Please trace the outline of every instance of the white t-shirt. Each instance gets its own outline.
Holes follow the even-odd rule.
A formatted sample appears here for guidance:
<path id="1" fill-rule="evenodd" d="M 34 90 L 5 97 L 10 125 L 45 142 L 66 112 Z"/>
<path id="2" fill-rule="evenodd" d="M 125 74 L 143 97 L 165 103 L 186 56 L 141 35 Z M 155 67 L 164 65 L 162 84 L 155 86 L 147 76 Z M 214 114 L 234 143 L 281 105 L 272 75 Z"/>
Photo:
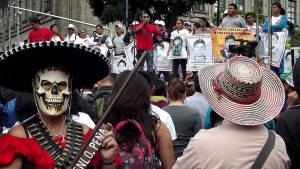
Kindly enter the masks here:
<path id="1" fill-rule="evenodd" d="M 95 124 L 92 120 L 88 114 L 81 112 L 79 112 L 79 116 L 75 115 L 72 115 L 72 119 L 77 122 L 81 124 L 84 124 L 88 126 L 89 128 L 94 129 L 95 125 Z"/>
<path id="2" fill-rule="evenodd" d="M 76 42 L 74 41 L 79 38 L 76 34 L 73 33 L 70 37 L 68 34 L 65 38 L 65 42 L 66 41 L 70 43 Z"/>
<path id="3" fill-rule="evenodd" d="M 272 25 L 276 25 L 280 23 L 281 21 L 282 15 L 278 16 L 279 17 L 272 16 Z"/>
<path id="4" fill-rule="evenodd" d="M 175 140 L 177 137 L 175 127 L 173 121 L 171 117 L 167 112 L 156 106 L 152 104 L 151 103 L 151 107 L 152 113 L 153 115 L 157 115 L 161 121 L 165 124 L 169 131 L 171 136 L 172 140 Z"/>
<path id="5" fill-rule="evenodd" d="M 124 48 L 125 46 L 126 48 L 126 43 L 123 41 L 124 35 L 123 33 L 122 35 L 113 37 L 112 42 L 115 46 L 114 50 L 115 54 L 123 54 L 125 53 Z"/>
<path id="6" fill-rule="evenodd" d="M 173 45 L 171 50 L 169 54 L 170 56 L 170 58 L 174 59 L 178 57 L 178 59 L 183 58 L 187 58 L 186 43 L 186 36 L 190 35 L 189 31 L 185 29 L 181 29 L 183 30 L 174 30 L 171 34 L 171 35 L 170 39 L 173 40 Z"/>
<path id="7" fill-rule="evenodd" d="M 83 46 L 89 47 L 89 44 L 92 42 L 90 38 L 88 37 L 87 37 L 83 39 L 78 37 L 74 42 L 74 44 L 79 44 Z"/>

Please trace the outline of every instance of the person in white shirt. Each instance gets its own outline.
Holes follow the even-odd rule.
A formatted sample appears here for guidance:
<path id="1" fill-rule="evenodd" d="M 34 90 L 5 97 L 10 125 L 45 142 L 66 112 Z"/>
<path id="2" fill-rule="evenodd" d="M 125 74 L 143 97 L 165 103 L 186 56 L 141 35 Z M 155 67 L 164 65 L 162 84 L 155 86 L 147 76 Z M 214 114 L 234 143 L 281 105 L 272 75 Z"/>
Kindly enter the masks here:
<path id="1" fill-rule="evenodd" d="M 252 30 L 255 35 L 256 33 L 257 26 L 256 23 L 254 21 L 254 14 L 252 13 L 248 13 L 245 15 L 245 19 L 247 20 L 245 20 L 247 25 L 247 29 L 251 30 L 251 32 Z M 261 30 L 261 26 L 258 25 L 259 29 L 260 30 Z"/>
<path id="2" fill-rule="evenodd" d="M 115 56 L 122 55 L 124 55 L 125 51 L 124 52 L 124 47 L 126 47 L 126 43 L 123 40 L 124 36 L 123 31 L 123 26 L 120 24 L 119 24 L 115 25 L 115 27 L 116 36 L 114 36 L 112 40 L 114 52 L 115 54 Z"/>
<path id="3" fill-rule="evenodd" d="M 172 140 L 174 140 L 178 137 L 177 136 L 174 124 L 172 119 L 169 113 L 168 113 L 157 106 L 156 106 L 152 104 L 151 103 L 151 107 L 152 113 L 153 115 L 157 115 L 161 121 L 165 124 L 169 131 L 171 135 Z"/>
<path id="4" fill-rule="evenodd" d="M 68 34 L 65 38 L 65 41 L 69 42 L 70 43 L 76 42 L 74 41 L 79 37 L 74 33 L 76 28 L 73 24 L 69 24 L 67 28 L 68 32 Z"/>
<path id="5" fill-rule="evenodd" d="M 97 46 L 95 45 L 102 46 L 100 45 L 104 44 L 109 48 L 111 49 L 113 46 L 111 39 L 109 36 L 103 34 L 104 30 L 103 31 L 103 26 L 99 24 L 98 25 L 97 24 L 95 28 L 96 30 L 96 34 L 94 34 L 91 38 L 92 44 L 91 42 L 90 46 Z"/>
<path id="6" fill-rule="evenodd" d="M 74 44 L 80 44 L 80 45 L 88 47 L 90 45 L 91 41 L 91 40 L 87 34 L 87 30 L 86 29 L 82 29 L 81 28 L 79 37 L 75 40 Z"/>
<path id="7" fill-rule="evenodd" d="M 58 26 L 56 24 L 52 24 L 50 27 L 50 32 L 51 30 L 53 37 L 52 35 L 51 41 L 56 41 L 54 42 L 60 41 L 64 41 L 64 37 L 59 34 L 58 31 Z"/>
<path id="8" fill-rule="evenodd" d="M 183 28 L 183 20 L 179 19 L 177 19 L 176 24 L 176 30 L 174 30 L 171 34 L 171 40 L 169 46 L 168 52 L 168 56 L 171 58 L 175 58 L 177 59 L 173 59 L 173 77 L 175 78 L 179 78 L 178 69 L 180 64 L 182 71 L 183 79 L 185 79 L 186 75 L 187 53 L 186 46 L 186 42 L 185 37 L 189 35 L 190 35 L 189 31 Z"/>

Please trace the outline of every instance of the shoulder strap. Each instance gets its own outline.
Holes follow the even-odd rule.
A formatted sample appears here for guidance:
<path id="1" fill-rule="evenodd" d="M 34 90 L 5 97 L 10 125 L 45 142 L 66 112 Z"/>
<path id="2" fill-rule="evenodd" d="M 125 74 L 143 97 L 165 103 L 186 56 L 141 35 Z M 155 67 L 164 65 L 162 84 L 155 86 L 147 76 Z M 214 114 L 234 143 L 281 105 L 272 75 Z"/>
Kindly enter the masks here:
<path id="1" fill-rule="evenodd" d="M 144 132 L 139 123 L 133 120 L 129 119 L 127 120 L 125 120 L 118 123 L 115 127 L 115 131 L 117 131 L 121 128 L 126 124 L 129 122 L 131 123 L 136 127 L 137 127 L 141 134 L 144 135 Z"/>
<path id="2" fill-rule="evenodd" d="M 252 167 L 252 169 L 261 169 L 264 164 L 270 153 L 273 149 L 275 144 L 275 141 L 276 137 L 273 131 L 269 130 L 268 134 L 268 138 L 264 146 L 258 156 Z"/>

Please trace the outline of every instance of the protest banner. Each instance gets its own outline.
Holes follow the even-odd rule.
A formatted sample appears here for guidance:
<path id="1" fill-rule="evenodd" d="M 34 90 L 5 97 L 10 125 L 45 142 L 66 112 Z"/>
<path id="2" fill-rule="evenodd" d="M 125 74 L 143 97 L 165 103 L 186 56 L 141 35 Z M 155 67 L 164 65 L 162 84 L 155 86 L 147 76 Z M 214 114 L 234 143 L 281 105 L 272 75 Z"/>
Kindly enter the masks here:
<path id="1" fill-rule="evenodd" d="M 223 62 L 232 57 L 236 54 L 229 52 L 229 45 L 240 45 L 240 42 L 234 41 L 237 39 L 252 40 L 254 39 L 254 35 L 252 31 L 244 28 L 220 28 L 216 29 L 212 29 L 211 31 L 211 35 L 213 52 L 214 62 Z"/>
<path id="2" fill-rule="evenodd" d="M 133 43 L 131 43 L 125 47 L 124 48 L 125 53 L 128 65 L 128 70 L 132 70 L 134 66 L 137 62 L 138 61 L 135 56 L 136 56 L 137 52 L 135 47 Z M 145 72 L 147 69 L 146 61 L 145 60 L 144 67 Z"/>
<path id="3" fill-rule="evenodd" d="M 281 32 L 273 32 L 272 35 L 272 52 L 271 65 L 275 67 L 279 67 L 285 53 L 285 46 L 288 33 L 287 31 L 283 31 Z M 268 56 L 268 37 L 268 33 L 261 32 L 259 35 L 261 37 L 259 38 L 264 47 L 264 51 L 261 51 L 260 53 L 262 57 L 267 56 Z"/>
<path id="4" fill-rule="evenodd" d="M 121 55 L 117 56 L 113 56 L 112 59 L 112 73 L 114 73 L 118 74 L 125 70 L 130 70 L 129 67 L 129 63 L 130 63 L 126 56 L 125 57 Z"/>
<path id="5" fill-rule="evenodd" d="M 188 71 L 197 71 L 202 67 L 206 65 L 212 64 L 213 62 L 212 45 L 211 38 L 210 34 L 198 34 L 200 35 L 195 35 L 187 36 L 186 38 L 188 49 L 188 53 L 189 53 L 188 57 L 187 68 Z"/>
<path id="6" fill-rule="evenodd" d="M 155 67 L 157 71 L 171 71 L 172 69 L 172 61 L 170 60 L 168 60 L 168 56 L 167 54 L 169 46 L 169 43 L 167 42 L 160 42 L 162 43 L 158 43 L 154 44 L 154 61 Z"/>

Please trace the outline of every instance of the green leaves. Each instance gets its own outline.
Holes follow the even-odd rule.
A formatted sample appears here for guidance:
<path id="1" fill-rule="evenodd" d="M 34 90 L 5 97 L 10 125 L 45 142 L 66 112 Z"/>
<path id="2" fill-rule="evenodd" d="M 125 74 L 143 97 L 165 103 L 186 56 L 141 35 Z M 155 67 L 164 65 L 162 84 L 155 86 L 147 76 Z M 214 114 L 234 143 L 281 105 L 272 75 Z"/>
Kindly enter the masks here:
<path id="1" fill-rule="evenodd" d="M 178 17 L 186 14 L 190 12 L 193 7 L 197 4 L 201 4 L 205 3 L 210 4 L 214 4 L 217 0 L 146 0 L 148 1 L 142 0 L 128 0 L 129 12 L 129 16 L 128 18 L 125 17 L 126 13 L 125 14 L 126 8 L 126 0 L 87 0 L 87 1 L 91 8 L 94 16 L 98 17 L 102 24 L 107 24 L 111 22 L 120 21 L 125 23 L 127 18 L 130 23 L 131 23 L 136 15 L 137 11 L 144 10 L 151 10 L 151 20 L 160 19 L 164 19 L 168 26 L 168 23 L 173 24 Z"/>

